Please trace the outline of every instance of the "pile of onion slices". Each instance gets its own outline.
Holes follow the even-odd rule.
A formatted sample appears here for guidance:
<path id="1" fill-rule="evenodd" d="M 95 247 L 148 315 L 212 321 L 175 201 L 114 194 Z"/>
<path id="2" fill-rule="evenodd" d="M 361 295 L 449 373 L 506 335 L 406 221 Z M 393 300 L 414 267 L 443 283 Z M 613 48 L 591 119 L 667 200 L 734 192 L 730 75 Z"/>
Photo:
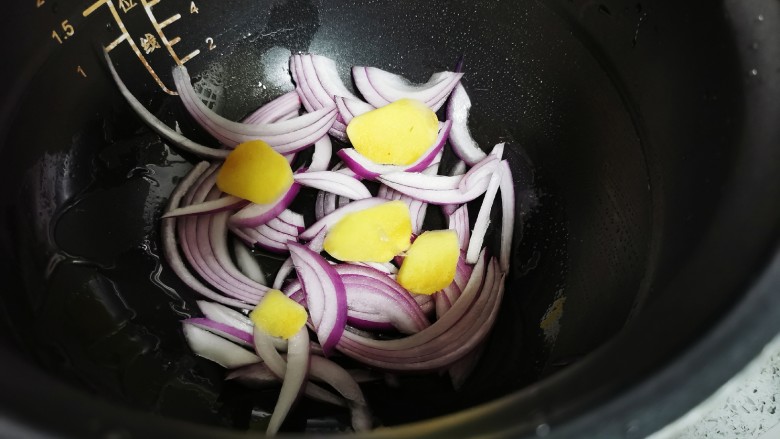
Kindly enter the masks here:
<path id="1" fill-rule="evenodd" d="M 501 143 L 484 152 L 474 141 L 468 129 L 469 100 L 460 71 L 435 72 L 425 84 L 412 84 L 401 76 L 372 67 L 352 67 L 352 77 L 360 98 L 343 84 L 334 61 L 320 55 L 298 54 L 290 57 L 290 71 L 295 88 L 260 107 L 240 122 L 228 120 L 209 109 L 197 96 L 185 67 L 175 67 L 173 77 L 182 103 L 194 120 L 222 146 L 214 147 L 198 144 L 162 123 L 129 92 L 106 55 L 109 68 L 122 94 L 147 124 L 176 147 L 205 159 L 194 166 L 172 193 L 161 224 L 164 254 L 169 267 L 185 284 L 204 298 L 197 302 L 202 316 L 183 320 L 183 332 L 194 353 L 228 368 L 227 378 L 252 386 L 281 386 L 279 399 L 267 429 L 269 434 L 276 433 L 299 395 L 350 409 L 354 431 L 371 430 L 374 422 L 359 384 L 383 377 L 378 372 L 448 372 L 455 388 L 461 385 L 474 367 L 499 310 L 509 267 L 515 211 L 514 180 Z M 333 261 L 322 250 L 329 229 L 347 214 L 395 199 L 408 205 L 414 235 L 422 234 L 434 207 L 439 207 L 449 228 L 456 232 L 461 252 L 452 283 L 432 295 L 413 295 L 396 281 L 401 255 L 389 263 Z M 401 99 L 413 99 L 444 115 L 435 140 L 416 161 L 407 165 L 377 164 L 350 146 L 347 128 L 353 118 Z M 223 161 L 237 144 L 260 139 L 297 166 L 292 186 L 270 203 L 258 204 L 222 192 L 215 183 Z M 271 289 L 281 290 L 287 297 L 306 307 L 308 324 L 289 339 L 274 338 L 254 324 L 248 315 Z M 304 187 L 318 192 L 312 209 L 316 220 L 309 223 L 289 206 Z M 267 277 L 251 249 L 255 248 L 288 256 L 273 278 Z M 491 221 L 491 210 L 500 204 L 500 246 L 491 257 L 483 243 Z M 365 369 L 347 370 L 337 363 L 344 356 L 363 364 Z M 442 158 L 448 148 L 457 156 L 456 164 L 443 171 Z M 311 159 L 301 160 L 296 155 L 312 147 Z M 471 203 L 477 218 L 471 219 L 467 203 Z"/>

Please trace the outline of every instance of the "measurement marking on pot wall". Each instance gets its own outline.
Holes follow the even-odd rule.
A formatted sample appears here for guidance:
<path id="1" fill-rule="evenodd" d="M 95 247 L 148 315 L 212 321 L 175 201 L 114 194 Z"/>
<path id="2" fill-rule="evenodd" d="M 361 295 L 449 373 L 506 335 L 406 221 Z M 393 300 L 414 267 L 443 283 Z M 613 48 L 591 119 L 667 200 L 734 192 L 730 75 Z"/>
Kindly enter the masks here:
<path id="1" fill-rule="evenodd" d="M 56 40 L 59 44 L 63 44 L 63 40 L 67 40 L 71 36 L 75 35 L 75 30 L 73 26 L 67 21 L 69 20 L 64 20 L 61 24 L 63 34 L 62 38 L 56 29 L 52 31 L 52 38 Z"/>
<path id="2" fill-rule="evenodd" d="M 200 53 L 199 48 L 182 57 L 172 47 L 181 41 L 179 35 L 169 39 L 163 30 L 183 17 L 177 13 L 159 22 L 152 11 L 152 7 L 162 0 L 140 0 L 140 3 L 155 31 L 156 35 L 149 33 L 145 33 L 136 39 L 131 36 L 118 12 L 112 0 L 98 0 L 83 11 L 83 16 L 87 17 L 103 5 L 107 7 L 122 34 L 104 48 L 108 53 L 124 42 L 127 42 L 139 60 L 163 91 L 172 95 L 178 94 L 165 85 L 159 76 L 144 55 L 149 54 L 156 49 L 164 47 L 177 65 L 182 65 Z M 136 0 L 119 0 L 119 7 L 125 13 L 137 5 Z M 198 13 L 198 9 L 192 1 L 190 8 L 190 13 Z M 62 39 L 55 38 L 56 30 L 52 37 L 62 44 Z"/>

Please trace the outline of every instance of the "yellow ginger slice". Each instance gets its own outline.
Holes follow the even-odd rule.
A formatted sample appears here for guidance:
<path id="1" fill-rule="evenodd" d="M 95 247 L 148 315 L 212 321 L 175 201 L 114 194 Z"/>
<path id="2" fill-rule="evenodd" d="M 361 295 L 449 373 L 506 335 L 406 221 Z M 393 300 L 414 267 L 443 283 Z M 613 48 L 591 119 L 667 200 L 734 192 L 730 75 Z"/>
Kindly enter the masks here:
<path id="1" fill-rule="evenodd" d="M 422 102 L 411 99 L 402 99 L 353 118 L 347 126 L 347 135 L 355 150 L 372 161 L 379 164 L 406 165 L 411 164 L 421 157 L 425 151 L 431 147 L 438 134 L 438 120 L 436 114 Z"/>
<path id="2" fill-rule="evenodd" d="M 415 239 L 408 251 L 398 273 L 397 282 L 412 293 L 430 295 L 446 287 L 453 281 L 460 252 L 457 235 L 454 230 L 438 230 L 425 232 Z"/>
<path id="3" fill-rule="evenodd" d="M 403 201 L 392 201 L 351 213 L 346 215 L 329 230 L 324 241 L 324 248 L 331 256 L 342 261 L 379 262 L 388 262 L 396 255 L 408 249 L 410 245 L 412 226 L 408 207 Z"/>
<path id="4" fill-rule="evenodd" d="M 266 204 L 275 200 L 289 189 L 293 182 L 293 174 L 289 164 L 285 158 L 266 143 L 259 140 L 239 144 L 227 157 L 217 176 L 216 184 L 221 191 L 258 204 Z"/>
<path id="5" fill-rule="evenodd" d="M 249 316 L 254 324 L 272 336 L 287 339 L 294 335 L 306 324 L 308 317 L 307 313 L 304 307 L 286 296 L 281 291 L 274 289 L 269 289 L 261 300 Z"/>

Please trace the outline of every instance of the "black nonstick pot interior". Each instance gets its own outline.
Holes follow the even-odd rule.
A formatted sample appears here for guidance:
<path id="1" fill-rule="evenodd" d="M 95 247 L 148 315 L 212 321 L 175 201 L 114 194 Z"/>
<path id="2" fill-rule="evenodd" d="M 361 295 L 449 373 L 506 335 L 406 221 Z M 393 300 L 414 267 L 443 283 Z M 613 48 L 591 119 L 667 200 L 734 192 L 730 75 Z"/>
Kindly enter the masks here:
<path id="1" fill-rule="evenodd" d="M 275 402 L 276 391 L 254 391 L 223 381 L 223 369 L 192 354 L 183 340 L 179 320 L 197 313 L 196 294 L 185 287 L 161 260 L 158 220 L 170 191 L 197 159 L 165 144 L 133 114 L 108 75 L 101 49 L 110 45 L 112 61 L 132 92 L 159 118 L 201 142 L 215 144 L 187 115 L 177 98 L 168 94 L 171 67 L 184 61 L 203 97 L 220 113 L 235 120 L 293 86 L 286 67 L 290 53 L 311 52 L 335 58 L 347 79 L 349 65 L 372 65 L 423 81 L 433 72 L 452 68 L 461 55 L 465 60 L 465 83 L 474 103 L 470 124 L 475 137 L 485 148 L 506 140 L 517 186 L 520 219 L 506 295 L 499 318 L 477 369 L 461 391 L 452 390 L 445 375 L 402 376 L 398 387 L 378 383 L 364 388 L 378 423 L 386 434 L 572 434 L 644 435 L 679 416 L 744 364 L 780 327 L 770 292 L 779 288 L 775 257 L 780 219 L 780 81 L 780 16 L 776 2 L 534 1 L 268 1 L 24 0 L 9 5 L 2 32 L 10 42 L 2 78 L 1 146 L 5 167 L 2 173 L 0 340 L 3 358 L 0 403 L 8 428 L 81 437 L 228 436 L 244 429 L 258 430 Z M 349 424 L 346 413 L 303 400 L 285 425 L 285 431 L 335 432 Z M 616 412 L 609 402 L 654 382 L 660 391 L 632 401 L 631 412 Z M 662 398 L 688 387 L 687 396 L 670 401 Z M 704 380 L 689 379 L 695 366 Z"/>

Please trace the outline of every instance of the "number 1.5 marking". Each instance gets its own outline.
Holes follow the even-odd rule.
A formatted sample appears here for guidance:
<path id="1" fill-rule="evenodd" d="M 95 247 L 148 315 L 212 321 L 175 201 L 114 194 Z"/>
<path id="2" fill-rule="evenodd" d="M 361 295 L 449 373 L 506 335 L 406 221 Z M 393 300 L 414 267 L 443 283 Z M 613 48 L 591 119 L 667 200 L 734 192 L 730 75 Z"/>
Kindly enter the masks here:
<path id="1" fill-rule="evenodd" d="M 61 38 L 59 34 L 56 29 L 52 31 L 52 38 L 56 40 L 59 44 L 63 44 L 63 39 L 66 39 L 71 36 L 75 33 L 74 27 L 70 24 L 69 24 L 68 20 L 64 20 L 61 24 L 61 27 L 64 33 L 64 37 Z"/>

